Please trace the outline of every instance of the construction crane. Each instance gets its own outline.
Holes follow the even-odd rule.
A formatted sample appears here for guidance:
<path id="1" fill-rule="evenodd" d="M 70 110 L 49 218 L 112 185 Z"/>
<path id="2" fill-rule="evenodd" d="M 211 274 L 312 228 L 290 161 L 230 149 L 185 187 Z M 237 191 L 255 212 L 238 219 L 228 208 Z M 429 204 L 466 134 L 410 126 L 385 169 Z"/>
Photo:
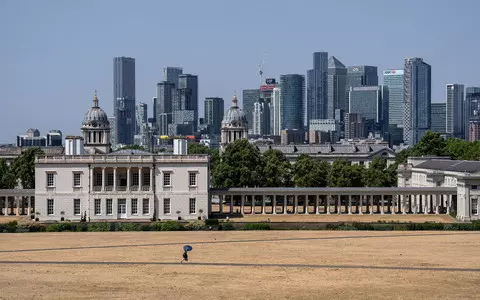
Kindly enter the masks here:
<path id="1" fill-rule="evenodd" d="M 260 79 L 260 84 L 261 86 L 264 82 L 263 81 L 263 67 L 267 56 L 267 52 L 266 54 L 265 52 L 264 57 L 258 66 L 259 73 Z"/>

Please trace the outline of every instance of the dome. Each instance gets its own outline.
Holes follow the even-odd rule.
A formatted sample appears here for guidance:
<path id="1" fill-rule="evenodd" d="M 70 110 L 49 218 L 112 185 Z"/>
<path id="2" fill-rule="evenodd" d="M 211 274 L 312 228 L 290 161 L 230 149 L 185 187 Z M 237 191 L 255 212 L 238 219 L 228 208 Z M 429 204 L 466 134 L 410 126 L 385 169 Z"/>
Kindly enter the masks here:
<path id="1" fill-rule="evenodd" d="M 235 94 L 232 103 L 232 105 L 225 115 L 222 121 L 222 124 L 235 126 L 236 127 L 247 127 L 248 125 L 247 117 L 244 111 L 238 107 L 236 95 Z"/>
<path id="2" fill-rule="evenodd" d="M 83 127 L 110 127 L 110 125 L 107 114 L 98 105 L 98 98 L 95 91 L 95 94 L 93 102 L 93 106 L 89 109 L 85 115 L 83 123 L 82 122 Z"/>

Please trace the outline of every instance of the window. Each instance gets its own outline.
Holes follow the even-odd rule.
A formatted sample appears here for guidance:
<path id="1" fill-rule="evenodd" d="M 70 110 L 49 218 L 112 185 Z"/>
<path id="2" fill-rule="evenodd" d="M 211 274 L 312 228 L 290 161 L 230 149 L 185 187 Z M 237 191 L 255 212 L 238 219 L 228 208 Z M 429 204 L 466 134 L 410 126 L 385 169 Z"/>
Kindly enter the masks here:
<path id="1" fill-rule="evenodd" d="M 172 213 L 170 211 L 170 199 L 168 198 L 164 198 L 163 208 L 164 212 L 164 214 L 168 214 Z"/>
<path id="2" fill-rule="evenodd" d="M 111 199 L 106 199 L 106 214 L 108 215 L 112 215 L 113 213 L 113 200 Z"/>
<path id="3" fill-rule="evenodd" d="M 73 186 L 76 187 L 80 187 L 81 185 L 81 173 L 75 172 L 73 174 Z"/>
<path id="4" fill-rule="evenodd" d="M 101 199 L 95 199 L 94 202 L 94 211 L 95 215 L 101 215 Z"/>
<path id="5" fill-rule="evenodd" d="M 189 213 L 191 214 L 195 214 L 196 212 L 196 199 L 194 198 L 190 198 L 189 201 Z"/>
<path id="6" fill-rule="evenodd" d="M 189 186 L 196 186 L 197 184 L 197 173 L 195 172 L 189 172 Z"/>
<path id="7" fill-rule="evenodd" d="M 142 178 L 143 182 L 142 185 L 145 186 L 149 186 L 150 184 L 150 173 L 148 172 L 144 173 L 143 174 L 143 180 Z"/>
<path id="8" fill-rule="evenodd" d="M 137 215 L 138 213 L 138 199 L 134 198 L 135 199 L 131 199 L 131 214 L 133 215 Z"/>
<path id="9" fill-rule="evenodd" d="M 47 199 L 47 214 L 50 215 L 54 215 L 54 199 Z"/>
<path id="10" fill-rule="evenodd" d="M 47 173 L 47 187 L 55 187 L 55 174 L 53 173 Z"/>
<path id="11" fill-rule="evenodd" d="M 477 190 L 478 188 L 478 186 L 476 185 L 472 185 L 471 188 L 473 190 Z"/>
<path id="12" fill-rule="evenodd" d="M 163 175 L 163 186 L 167 187 L 170 186 L 171 186 L 171 173 L 169 172 L 164 172 Z"/>
<path id="13" fill-rule="evenodd" d="M 80 199 L 74 199 L 74 215 L 79 215 L 81 214 L 80 203 Z"/>
<path id="14" fill-rule="evenodd" d="M 145 199 L 143 199 L 143 210 L 142 208 L 143 214 L 149 214 L 149 199 L 147 198 Z"/>
<path id="15" fill-rule="evenodd" d="M 134 186 L 138 186 L 139 184 L 139 174 L 137 173 L 133 173 L 132 176 L 132 184 L 130 185 Z"/>
<path id="16" fill-rule="evenodd" d="M 96 173 L 95 176 L 95 186 L 102 186 L 102 174 L 100 173 Z"/>
<path id="17" fill-rule="evenodd" d="M 113 186 L 114 182 L 114 174 L 112 173 L 108 173 L 107 176 L 107 185 L 109 186 Z"/>
<path id="18" fill-rule="evenodd" d="M 474 198 L 470 201 L 472 201 L 472 207 L 471 212 L 472 210 L 472 215 L 477 215 L 478 213 L 478 200 L 477 198 Z"/>

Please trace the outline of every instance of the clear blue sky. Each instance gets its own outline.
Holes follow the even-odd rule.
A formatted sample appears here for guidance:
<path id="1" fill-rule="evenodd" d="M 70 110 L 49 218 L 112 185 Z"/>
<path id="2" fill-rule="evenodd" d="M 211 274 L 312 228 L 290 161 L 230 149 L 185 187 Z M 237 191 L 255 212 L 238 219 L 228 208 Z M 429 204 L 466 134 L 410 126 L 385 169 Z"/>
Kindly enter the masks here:
<path id="1" fill-rule="evenodd" d="M 281 74 L 294 73 L 305 74 L 312 64 L 312 52 L 327 51 L 341 60 L 345 65 L 366 64 L 378 66 L 380 71 L 387 68 L 403 68 L 403 58 L 411 56 L 421 57 L 432 65 L 433 89 L 433 102 L 443 102 L 446 83 L 462 83 L 466 85 L 480 85 L 480 35 L 478 19 L 480 0 L 404 0 L 400 1 L 370 0 L 255 1 L 251 0 L 234 1 L 220 0 L 149 1 L 89 0 L 68 1 L 52 0 L 44 1 L 0 0 L 0 143 L 15 142 L 15 135 L 22 134 L 30 127 L 38 128 L 43 135 L 48 129 L 60 129 L 65 134 L 78 134 L 84 114 L 91 105 L 94 89 L 98 90 L 101 105 L 111 116 L 113 104 L 113 56 L 130 56 L 136 58 L 136 101 L 150 104 L 156 93 L 156 82 L 162 79 L 162 67 L 167 66 L 182 66 L 185 72 L 199 75 L 199 112 L 203 116 L 203 99 L 207 96 L 223 96 L 229 106 L 234 89 L 241 96 L 241 89 L 257 87 L 259 82 L 257 66 L 266 53 L 265 75 L 277 77 Z"/>

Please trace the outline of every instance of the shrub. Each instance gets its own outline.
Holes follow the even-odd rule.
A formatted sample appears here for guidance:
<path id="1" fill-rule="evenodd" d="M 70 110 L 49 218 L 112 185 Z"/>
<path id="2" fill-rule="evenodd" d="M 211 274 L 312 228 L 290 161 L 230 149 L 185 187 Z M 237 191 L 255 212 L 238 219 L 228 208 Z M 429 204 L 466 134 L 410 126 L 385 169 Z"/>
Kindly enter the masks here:
<path id="1" fill-rule="evenodd" d="M 410 230 L 444 230 L 444 225 L 440 223 L 434 223 L 426 222 L 424 223 L 415 223 L 407 224 L 407 229 Z"/>
<path id="2" fill-rule="evenodd" d="M 339 226 L 335 229 L 338 230 L 358 230 L 355 226 L 348 224 L 343 224 Z"/>
<path id="3" fill-rule="evenodd" d="M 376 224 L 372 225 L 373 229 L 373 230 L 380 231 L 389 231 L 393 230 L 393 225 L 389 224 L 381 223 L 383 224 Z"/>
<path id="4" fill-rule="evenodd" d="M 161 225 L 161 230 L 164 231 L 179 231 L 183 229 L 182 225 L 180 223 L 171 220 L 166 222 Z"/>
<path id="5" fill-rule="evenodd" d="M 78 232 L 87 232 L 88 230 L 88 225 L 84 223 L 78 223 L 76 226 L 77 233 Z"/>
<path id="6" fill-rule="evenodd" d="M 150 231 L 151 229 L 150 225 L 148 224 L 144 224 L 140 225 L 140 230 L 143 231 Z"/>
<path id="7" fill-rule="evenodd" d="M 265 223 L 248 223 L 250 224 L 245 224 L 244 229 L 245 230 L 270 230 L 270 225 Z"/>
<path id="8" fill-rule="evenodd" d="M 7 232 L 12 233 L 16 232 L 18 225 L 17 221 L 11 221 L 6 224 L 5 229 Z"/>
<path id="9" fill-rule="evenodd" d="M 210 225 L 219 225 L 219 220 L 217 219 L 209 219 L 205 220 L 205 225 L 209 226 Z"/>
<path id="10" fill-rule="evenodd" d="M 197 221 L 189 222 L 189 223 L 185 225 L 185 229 L 194 231 L 203 230 L 205 227 L 205 222 L 204 222 L 200 220 L 195 220 Z"/>
<path id="11" fill-rule="evenodd" d="M 76 231 L 76 227 L 74 224 L 68 223 L 55 223 L 57 224 L 52 224 L 47 227 L 46 230 L 48 232 L 59 232 L 72 231 Z"/>
<path id="12" fill-rule="evenodd" d="M 4 231 L 6 227 L 5 224 L 0 224 L 0 233 L 4 233 L 2 232 Z"/>
<path id="13" fill-rule="evenodd" d="M 88 231 L 91 232 L 102 232 L 111 231 L 111 228 L 109 223 L 89 223 L 88 226 Z M 111 223 L 113 226 L 115 229 L 115 224 L 113 223 Z"/>
<path id="14" fill-rule="evenodd" d="M 326 225 L 325 229 L 328 230 L 337 230 L 339 227 L 344 225 L 343 223 L 339 224 L 332 224 L 330 223 Z"/>
<path id="15" fill-rule="evenodd" d="M 234 230 L 235 228 L 233 224 L 228 222 L 223 225 L 223 230 L 230 231 L 230 230 Z"/>
<path id="16" fill-rule="evenodd" d="M 374 230 L 374 226 L 370 224 L 366 223 L 359 223 L 355 222 L 351 225 L 354 226 L 356 229 L 361 230 Z"/>
<path id="17" fill-rule="evenodd" d="M 472 229 L 476 231 L 479 231 L 480 229 L 480 220 L 474 220 L 476 221 L 472 221 L 472 227 L 473 227 Z"/>
<path id="18" fill-rule="evenodd" d="M 162 229 L 162 223 L 160 222 L 154 222 L 150 224 L 150 230 L 153 231 L 161 231 Z"/>
<path id="19" fill-rule="evenodd" d="M 117 223 L 115 229 L 117 231 L 137 231 L 139 230 L 139 226 L 137 224 L 131 223 Z"/>
<path id="20" fill-rule="evenodd" d="M 31 232 L 44 232 L 46 231 L 46 227 L 44 225 L 38 224 L 29 224 L 27 227 L 30 233 Z"/>

